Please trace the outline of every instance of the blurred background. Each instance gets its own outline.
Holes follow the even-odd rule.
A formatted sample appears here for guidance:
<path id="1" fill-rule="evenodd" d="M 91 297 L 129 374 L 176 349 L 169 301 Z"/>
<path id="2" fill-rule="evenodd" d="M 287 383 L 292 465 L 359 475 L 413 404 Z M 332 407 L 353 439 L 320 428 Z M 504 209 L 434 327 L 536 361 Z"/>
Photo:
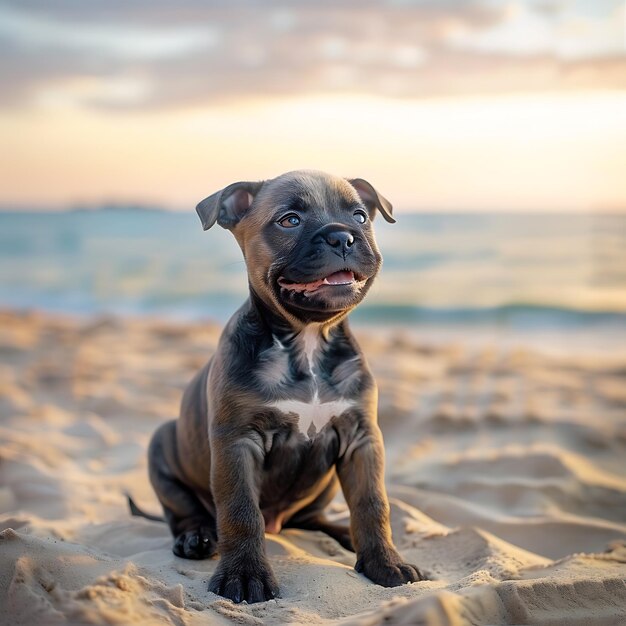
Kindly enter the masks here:
<path id="1" fill-rule="evenodd" d="M 626 551 L 626 20 L 624 0 L 264 0 L 0 0 L 0 467 L 0 530 L 11 527 L 0 544 L 0 605 L 12 623 L 152 623 L 339 623 L 455 623 L 626 624 L 626 600 L 620 594 Z M 368 587 L 343 568 L 354 561 L 331 542 L 294 529 L 267 541 L 284 594 L 277 606 L 235 608 L 206 594 L 206 581 L 216 562 L 181 564 L 171 556 L 171 538 L 165 525 L 129 518 L 125 492 L 153 514 L 160 509 L 147 477 L 146 447 L 158 424 L 177 416 L 182 391 L 216 348 L 222 325 L 246 299 L 247 283 L 242 255 L 230 233 L 218 227 L 204 233 L 194 207 L 202 199 L 235 181 L 267 179 L 300 167 L 367 179 L 394 204 L 395 225 L 376 219 L 377 238 L 384 257 L 383 272 L 351 319 L 379 386 L 378 419 L 384 433 L 394 542 L 432 581 L 401 590 Z"/>
<path id="2" fill-rule="evenodd" d="M 398 224 L 378 223 L 378 238 L 385 260 L 383 275 L 353 319 L 360 324 L 408 325 L 417 332 L 531 338 L 569 343 L 573 337 L 604 349 L 626 335 L 626 65 L 624 2 L 616 0 L 544 0 L 510 1 L 400 0 L 385 2 L 155 2 L 146 2 L 0 1 L 0 127 L 5 147 L 0 156 L 0 307 L 82 314 L 119 313 L 225 320 L 243 300 L 247 290 L 241 254 L 229 234 L 217 228 L 203 234 L 193 208 L 199 200 L 234 181 L 266 179 L 292 169 L 311 168 L 368 180 L 394 203 Z"/>

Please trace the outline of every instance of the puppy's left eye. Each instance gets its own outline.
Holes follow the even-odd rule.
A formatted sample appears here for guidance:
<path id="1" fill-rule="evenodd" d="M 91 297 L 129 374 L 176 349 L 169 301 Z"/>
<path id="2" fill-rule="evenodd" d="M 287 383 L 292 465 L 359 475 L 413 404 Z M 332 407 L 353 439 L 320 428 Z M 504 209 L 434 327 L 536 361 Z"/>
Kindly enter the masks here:
<path id="1" fill-rule="evenodd" d="M 295 214 L 289 214 L 277 222 L 281 225 L 286 228 L 293 228 L 299 226 L 301 221 L 299 216 Z"/>
<path id="2" fill-rule="evenodd" d="M 355 218 L 358 223 L 362 224 L 366 222 L 367 220 L 367 216 L 365 212 L 361 210 L 358 210 L 354 212 L 354 214 Z"/>

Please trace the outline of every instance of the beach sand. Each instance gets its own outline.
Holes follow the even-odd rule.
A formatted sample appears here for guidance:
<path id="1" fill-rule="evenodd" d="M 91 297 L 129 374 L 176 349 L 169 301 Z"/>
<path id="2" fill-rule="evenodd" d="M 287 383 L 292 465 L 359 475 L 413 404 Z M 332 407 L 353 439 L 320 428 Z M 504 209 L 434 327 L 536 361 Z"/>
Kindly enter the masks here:
<path id="1" fill-rule="evenodd" d="M 124 493 L 128 491 L 145 510 L 161 513 L 147 477 L 146 447 L 158 423 L 175 417 L 183 388 L 215 348 L 221 329 L 209 323 L 176 323 L 150 319 L 91 318 L 87 320 L 4 312 L 0 320 L 0 624 L 360 624 L 520 624 L 605 625 L 626 623 L 626 355 L 549 354 L 535 349 L 497 346 L 468 347 L 461 342 L 428 344 L 402 331 L 356 332 L 380 385 L 380 424 L 386 439 L 387 473 L 394 541 L 405 559 L 419 566 L 431 580 L 389 589 L 376 586 L 353 570 L 354 556 L 322 533 L 290 530 L 266 538 L 267 549 L 282 592 L 278 600 L 252 605 L 237 605 L 206 591 L 217 560 L 189 561 L 174 557 L 167 525 L 130 516 Z M 331 507 L 334 519 L 348 516 L 340 499 Z"/>

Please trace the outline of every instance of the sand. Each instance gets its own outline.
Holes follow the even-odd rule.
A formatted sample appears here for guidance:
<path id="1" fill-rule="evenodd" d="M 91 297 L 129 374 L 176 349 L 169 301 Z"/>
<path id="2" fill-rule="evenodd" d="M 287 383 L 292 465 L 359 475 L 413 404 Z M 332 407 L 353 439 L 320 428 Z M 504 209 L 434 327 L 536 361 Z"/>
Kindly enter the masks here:
<path id="1" fill-rule="evenodd" d="M 420 567 L 431 580 L 389 589 L 376 586 L 353 570 L 354 556 L 322 533 L 292 530 L 265 539 L 281 590 L 280 599 L 255 605 L 234 604 L 205 590 L 217 560 L 189 561 L 174 557 L 166 525 L 129 516 L 124 493 L 129 491 L 144 509 L 160 512 L 146 476 L 146 446 L 158 423 L 175 416 L 183 387 L 215 347 L 221 329 L 210 323 L 179 324 L 151 319 L 78 319 L 6 312 L 0 315 L 0 620 L 2 624 L 427 624 L 563 624 L 626 624 L 626 355 L 551 354 L 512 346 L 469 347 L 461 342 L 430 344 L 403 332 L 361 332 L 361 341 L 380 384 L 380 421 L 387 445 L 387 481 L 391 504 L 394 541 L 404 557 Z M 347 517 L 346 507 L 339 499 L 332 508 L 333 518 Z"/>

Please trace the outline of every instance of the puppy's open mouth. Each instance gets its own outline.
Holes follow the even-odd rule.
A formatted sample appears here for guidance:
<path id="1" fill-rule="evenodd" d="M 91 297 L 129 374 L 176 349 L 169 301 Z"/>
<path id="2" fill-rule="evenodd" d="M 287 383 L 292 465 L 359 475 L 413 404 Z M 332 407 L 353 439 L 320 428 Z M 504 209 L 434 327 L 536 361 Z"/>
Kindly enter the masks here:
<path id="1" fill-rule="evenodd" d="M 340 270 L 322 278 L 308 283 L 299 283 L 291 281 L 281 276 L 278 280 L 278 284 L 282 287 L 291 291 L 311 293 L 316 291 L 322 287 L 328 286 L 358 285 L 366 281 L 363 277 L 356 275 L 352 270 Z"/>

